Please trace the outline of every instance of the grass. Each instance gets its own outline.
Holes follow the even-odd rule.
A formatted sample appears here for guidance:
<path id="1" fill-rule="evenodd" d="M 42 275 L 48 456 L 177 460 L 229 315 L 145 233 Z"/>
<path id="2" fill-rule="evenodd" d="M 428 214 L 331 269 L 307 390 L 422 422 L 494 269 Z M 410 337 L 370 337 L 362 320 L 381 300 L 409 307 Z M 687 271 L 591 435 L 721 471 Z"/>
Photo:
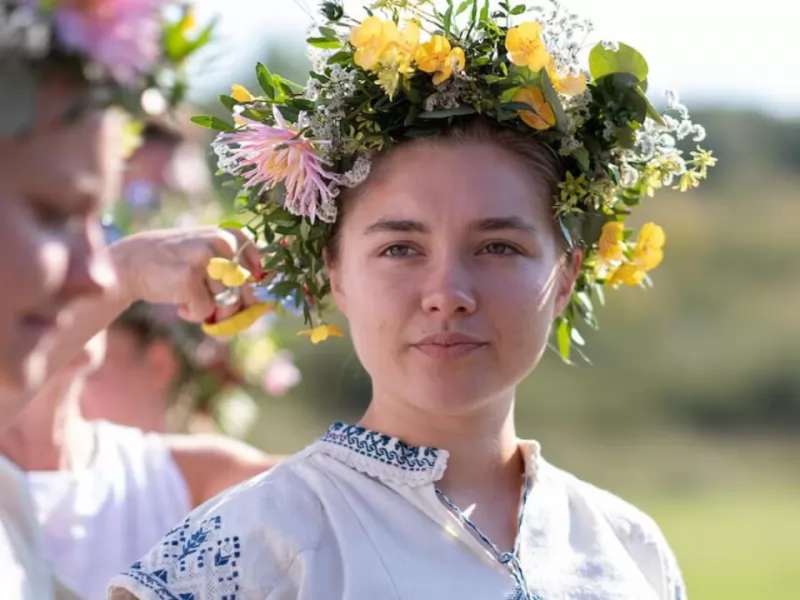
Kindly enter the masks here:
<path id="1" fill-rule="evenodd" d="M 773 489 L 751 488 L 744 479 L 740 491 L 679 498 L 669 501 L 664 498 L 641 500 L 637 503 L 657 520 L 678 557 L 687 586 L 689 598 L 704 600 L 797 600 L 800 588 L 800 488 Z"/>

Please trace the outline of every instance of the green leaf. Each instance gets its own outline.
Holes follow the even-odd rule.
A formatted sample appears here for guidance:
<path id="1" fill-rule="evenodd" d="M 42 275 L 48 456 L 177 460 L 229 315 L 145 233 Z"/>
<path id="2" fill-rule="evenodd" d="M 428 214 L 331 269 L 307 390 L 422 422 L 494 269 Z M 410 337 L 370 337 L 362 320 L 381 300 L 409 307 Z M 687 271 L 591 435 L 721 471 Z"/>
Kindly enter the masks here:
<path id="1" fill-rule="evenodd" d="M 456 10 L 455 15 L 457 17 L 467 10 L 471 6 L 475 6 L 476 3 L 475 0 L 463 0 L 459 5 Z"/>
<path id="2" fill-rule="evenodd" d="M 309 38 L 305 41 L 313 47 L 324 49 L 336 49 L 341 47 L 341 42 L 337 39 L 332 39 L 321 37 L 312 37 L 314 38 Z"/>
<path id="3" fill-rule="evenodd" d="M 509 11 L 511 15 L 518 15 L 522 14 L 527 10 L 527 6 L 523 4 L 514 7 Z"/>
<path id="4" fill-rule="evenodd" d="M 233 229 L 240 230 L 246 227 L 237 221 L 233 220 L 227 220 L 217 225 L 221 229 Z"/>
<path id="5" fill-rule="evenodd" d="M 490 0 L 485 0 L 483 7 L 481 8 L 480 17 L 480 21 L 485 23 L 490 20 Z"/>
<path id="6" fill-rule="evenodd" d="M 258 63 L 256 67 L 257 80 L 261 88 L 269 99 L 275 99 L 275 88 L 273 82 L 273 76 L 267 67 L 261 63 Z"/>
<path id="7" fill-rule="evenodd" d="M 591 172 L 590 160 L 590 156 L 588 151 L 585 147 L 581 147 L 572 152 L 571 154 L 576 161 L 583 172 L 587 174 Z"/>
<path id="8" fill-rule="evenodd" d="M 298 284 L 292 281 L 282 281 L 270 287 L 270 291 L 275 295 L 279 297 L 284 297 L 288 296 L 295 290 L 299 288 Z"/>
<path id="9" fill-rule="evenodd" d="M 191 117 L 191 121 L 196 124 L 209 129 L 225 132 L 231 132 L 235 131 L 235 128 L 229 124 L 215 116 L 202 115 Z"/>
<path id="10" fill-rule="evenodd" d="M 438 119 L 447 118 L 455 116 L 461 116 L 475 114 L 476 110 L 470 106 L 463 105 L 458 107 L 424 112 L 420 113 L 418 118 L 423 119 Z"/>
<path id="11" fill-rule="evenodd" d="M 341 50 L 328 58 L 327 63 L 328 65 L 339 64 L 343 64 L 347 62 L 351 59 L 353 53 L 348 50 Z"/>
<path id="12" fill-rule="evenodd" d="M 235 106 L 239 104 L 235 99 L 228 95 L 224 94 L 219 94 L 219 101 L 227 110 L 232 112 L 234 110 Z"/>
<path id="13" fill-rule="evenodd" d="M 321 26 L 318 28 L 323 37 L 330 39 L 337 39 L 337 35 L 336 31 L 332 28 L 324 26 Z"/>
<path id="14" fill-rule="evenodd" d="M 640 83 L 647 80 L 649 70 L 646 60 L 636 49 L 619 42 L 617 51 L 607 50 L 600 44 L 596 45 L 590 52 L 589 65 L 592 78 L 596 80 L 611 73 L 628 73 L 636 77 Z"/>
<path id="15" fill-rule="evenodd" d="M 646 107 L 646 115 L 659 124 L 664 125 L 665 123 L 662 117 L 656 108 L 652 104 L 647 97 L 643 89 L 640 88 L 638 91 L 640 96 L 644 100 Z"/>
<path id="16" fill-rule="evenodd" d="M 567 118 L 562 106 L 558 95 L 544 67 L 540 72 L 541 86 L 544 97 L 553 110 L 556 121 L 555 128 L 562 133 L 566 133 L 567 129 Z"/>
<path id="17" fill-rule="evenodd" d="M 570 322 L 565 318 L 561 317 L 558 321 L 557 332 L 557 339 L 559 352 L 562 358 L 565 362 L 569 362 L 571 343 L 571 332 L 572 328 Z"/>
<path id="18" fill-rule="evenodd" d="M 293 98 L 286 101 L 286 105 L 297 109 L 301 111 L 312 111 L 316 109 L 316 105 L 314 101 L 302 98 Z"/>

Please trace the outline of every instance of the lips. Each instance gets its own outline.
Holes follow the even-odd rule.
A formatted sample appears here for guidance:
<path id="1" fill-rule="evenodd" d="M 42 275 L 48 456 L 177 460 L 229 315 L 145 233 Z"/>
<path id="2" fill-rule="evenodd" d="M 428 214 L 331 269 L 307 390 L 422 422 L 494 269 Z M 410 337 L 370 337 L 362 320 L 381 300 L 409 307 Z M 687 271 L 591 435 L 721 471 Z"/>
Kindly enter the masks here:
<path id="1" fill-rule="evenodd" d="M 455 332 L 442 332 L 427 337 L 413 345 L 414 348 L 431 358 L 440 360 L 462 358 L 470 355 L 488 345 L 487 343 L 477 338 L 468 335 Z"/>

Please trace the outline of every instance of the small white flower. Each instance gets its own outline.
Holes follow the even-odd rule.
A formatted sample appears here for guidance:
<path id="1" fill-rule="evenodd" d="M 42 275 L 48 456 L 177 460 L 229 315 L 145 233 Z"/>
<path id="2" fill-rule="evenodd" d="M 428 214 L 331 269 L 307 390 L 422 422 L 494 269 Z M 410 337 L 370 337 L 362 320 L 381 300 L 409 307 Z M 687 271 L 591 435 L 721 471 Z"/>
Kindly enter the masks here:
<path id="1" fill-rule="evenodd" d="M 620 179 L 622 186 L 627 188 L 632 187 L 638 182 L 639 177 L 639 173 L 636 169 L 631 166 L 627 164 L 623 164 L 621 168 Z"/>
<path id="2" fill-rule="evenodd" d="M 693 140 L 695 142 L 699 142 L 703 141 L 706 137 L 706 131 L 703 126 L 698 124 L 694 124 L 692 128 L 692 134 L 694 135 Z"/>
<path id="3" fill-rule="evenodd" d="M 677 130 L 676 135 L 679 140 L 683 139 L 692 133 L 693 127 L 692 121 L 687 120 L 683 120 L 680 124 Z"/>
<path id="4" fill-rule="evenodd" d="M 616 52 L 619 50 L 619 46 L 618 42 L 609 40 L 604 40 L 600 42 L 602 47 L 606 50 Z"/>
<path id="5" fill-rule="evenodd" d="M 342 175 L 341 182 L 342 185 L 349 188 L 353 188 L 359 185 L 365 181 L 369 175 L 371 168 L 371 160 L 369 156 L 362 154 L 356 160 L 352 168 Z"/>

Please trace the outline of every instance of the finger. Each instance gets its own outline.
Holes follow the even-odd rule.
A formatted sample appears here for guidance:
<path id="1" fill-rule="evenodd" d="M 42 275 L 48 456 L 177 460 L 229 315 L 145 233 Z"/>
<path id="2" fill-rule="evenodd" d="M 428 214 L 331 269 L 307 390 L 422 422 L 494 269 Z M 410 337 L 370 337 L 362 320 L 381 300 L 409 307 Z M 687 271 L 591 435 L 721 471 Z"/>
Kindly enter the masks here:
<path id="1" fill-rule="evenodd" d="M 222 282 L 206 279 L 206 285 L 215 304 L 214 317 L 214 322 L 218 322 L 227 319 L 239 312 L 242 308 L 241 289 L 235 289 L 227 288 Z M 224 292 L 234 294 L 235 302 L 228 306 L 223 306 L 216 302 L 216 296 Z"/>
<path id="2" fill-rule="evenodd" d="M 181 317 L 187 320 L 195 322 L 202 322 L 210 318 L 217 318 L 217 307 L 214 300 L 212 289 L 208 284 L 209 280 L 205 274 L 198 272 L 195 276 L 188 278 L 185 284 L 188 300 L 179 310 Z M 213 282 L 223 288 L 223 286 L 217 282 Z"/>
<path id="3" fill-rule="evenodd" d="M 260 279 L 263 274 L 263 268 L 261 262 L 261 256 L 258 247 L 252 238 L 246 230 L 226 230 L 236 238 L 237 246 L 240 256 L 240 263 L 253 273 L 255 279 Z"/>

